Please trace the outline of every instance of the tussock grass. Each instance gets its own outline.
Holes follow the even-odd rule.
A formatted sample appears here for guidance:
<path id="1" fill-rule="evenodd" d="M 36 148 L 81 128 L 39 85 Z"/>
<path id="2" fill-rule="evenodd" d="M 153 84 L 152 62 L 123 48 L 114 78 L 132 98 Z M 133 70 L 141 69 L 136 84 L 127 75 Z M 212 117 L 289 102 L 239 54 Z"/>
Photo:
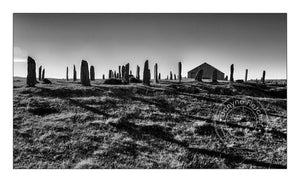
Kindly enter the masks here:
<path id="1" fill-rule="evenodd" d="M 162 81 L 158 84 L 148 87 L 138 83 L 127 85 L 104 85 L 102 80 L 93 81 L 91 87 L 82 87 L 78 82 L 50 79 L 53 85 L 46 85 L 38 84 L 33 88 L 24 87 L 26 79 L 16 78 L 14 82 L 14 96 L 13 101 L 14 109 L 13 132 L 13 162 L 14 168 L 74 168 L 83 169 L 104 168 L 108 169 L 121 168 L 196 168 L 286 168 L 287 154 L 286 127 L 287 123 L 286 112 L 286 99 L 268 91 L 274 89 L 274 85 L 266 85 L 262 86 L 248 83 L 235 83 L 230 85 L 222 82 L 214 84 L 204 82 L 184 81 L 181 85 L 174 81 Z M 238 125 L 226 126 L 227 130 L 238 135 L 247 134 L 246 140 L 238 144 L 233 141 L 225 145 L 215 133 L 225 126 L 221 123 L 214 124 L 209 118 L 223 101 L 238 94 L 246 94 L 261 101 L 269 114 L 269 125 L 263 125 L 265 133 L 249 129 L 250 125 L 244 124 L 242 130 Z M 281 86 L 278 92 L 282 92 L 286 88 Z"/>

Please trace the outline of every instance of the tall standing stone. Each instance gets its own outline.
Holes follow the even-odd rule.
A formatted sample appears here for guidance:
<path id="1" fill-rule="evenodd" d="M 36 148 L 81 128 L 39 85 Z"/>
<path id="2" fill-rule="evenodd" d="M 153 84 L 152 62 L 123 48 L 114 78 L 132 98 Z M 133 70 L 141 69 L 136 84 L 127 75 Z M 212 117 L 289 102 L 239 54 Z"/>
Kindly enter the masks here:
<path id="1" fill-rule="evenodd" d="M 174 74 L 174 80 L 176 80 L 176 74 Z"/>
<path id="2" fill-rule="evenodd" d="M 36 78 L 36 64 L 34 59 L 28 56 L 27 61 L 27 78 L 26 82 L 29 87 L 34 87 L 37 81 Z"/>
<path id="3" fill-rule="evenodd" d="M 157 62 L 154 67 L 154 83 L 158 83 L 158 67 Z"/>
<path id="4" fill-rule="evenodd" d="M 173 75 L 171 70 L 170 73 L 170 80 L 173 80 Z"/>
<path id="5" fill-rule="evenodd" d="M 121 66 L 118 66 L 118 78 L 121 79 Z"/>
<path id="6" fill-rule="evenodd" d="M 125 66 L 125 73 L 124 77 L 125 79 L 124 80 L 127 85 L 129 82 L 129 73 L 130 67 L 129 69 L 129 64 L 128 62 Z"/>
<path id="7" fill-rule="evenodd" d="M 115 79 L 116 77 L 117 79 L 117 75 L 115 70 L 113 75 Z"/>
<path id="8" fill-rule="evenodd" d="M 180 61 L 178 64 L 178 78 L 180 83 L 182 79 L 182 74 L 181 76 L 182 70 L 182 64 Z"/>
<path id="9" fill-rule="evenodd" d="M 103 73 L 102 78 L 104 81 L 105 79 L 105 75 Z"/>
<path id="10" fill-rule="evenodd" d="M 73 81 L 77 81 L 77 73 L 75 65 L 73 65 Z"/>
<path id="11" fill-rule="evenodd" d="M 66 80 L 69 81 L 68 72 L 68 66 L 66 69 Z"/>
<path id="12" fill-rule="evenodd" d="M 125 66 L 123 64 L 122 69 L 122 77 L 121 77 L 124 81 L 125 77 Z"/>
<path id="13" fill-rule="evenodd" d="M 234 64 L 232 64 L 230 68 L 230 82 L 234 82 L 233 73 L 234 75 Z"/>
<path id="14" fill-rule="evenodd" d="M 245 82 L 247 82 L 248 74 L 248 69 L 246 69 L 245 74 Z"/>
<path id="15" fill-rule="evenodd" d="M 132 75 L 132 71 L 131 69 L 129 75 Z"/>
<path id="16" fill-rule="evenodd" d="M 94 81 L 95 79 L 95 71 L 94 66 L 91 65 L 90 70 L 90 77 L 91 81 Z"/>
<path id="17" fill-rule="evenodd" d="M 212 82 L 216 83 L 217 81 L 217 70 L 215 68 L 212 75 Z"/>
<path id="18" fill-rule="evenodd" d="M 89 70 L 88 63 L 87 61 L 83 60 L 81 62 L 81 75 L 80 73 L 81 84 L 84 86 L 90 86 Z"/>
<path id="19" fill-rule="evenodd" d="M 42 66 L 40 66 L 39 69 L 39 78 L 38 78 L 40 82 L 41 80 L 41 78 L 42 74 L 41 76 L 42 72 Z"/>
<path id="20" fill-rule="evenodd" d="M 45 78 L 45 69 L 43 69 L 42 72 L 42 80 L 46 79 Z"/>
<path id="21" fill-rule="evenodd" d="M 113 76 L 113 71 L 111 70 L 109 70 L 109 78 L 110 80 Z"/>
<path id="22" fill-rule="evenodd" d="M 146 60 L 144 65 L 143 80 L 143 84 L 146 85 L 150 86 L 150 73 L 148 60 Z"/>
<path id="23" fill-rule="evenodd" d="M 264 85 L 265 83 L 265 79 L 266 71 L 264 69 L 263 74 L 261 80 Z"/>
<path id="24" fill-rule="evenodd" d="M 159 73 L 158 79 L 161 80 L 161 73 Z"/>
<path id="25" fill-rule="evenodd" d="M 136 76 L 137 80 L 140 80 L 140 68 L 137 64 Z"/>
<path id="26" fill-rule="evenodd" d="M 196 81 L 202 82 L 203 72 L 202 68 L 201 70 L 198 71 L 195 78 Z"/>

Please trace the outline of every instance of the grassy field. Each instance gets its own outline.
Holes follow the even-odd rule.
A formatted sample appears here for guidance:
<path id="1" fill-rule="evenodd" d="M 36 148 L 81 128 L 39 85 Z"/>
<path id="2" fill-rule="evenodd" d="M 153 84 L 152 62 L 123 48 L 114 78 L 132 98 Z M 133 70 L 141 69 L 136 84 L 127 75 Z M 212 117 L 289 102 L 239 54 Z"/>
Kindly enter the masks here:
<path id="1" fill-rule="evenodd" d="M 49 79 L 54 83 L 49 85 L 38 84 L 33 88 L 25 87 L 25 78 L 14 77 L 13 100 L 14 113 L 13 124 L 13 168 L 135 168 L 259 168 L 287 168 L 287 137 L 286 86 L 272 82 L 265 86 L 254 83 L 220 83 L 214 84 L 208 83 L 200 83 L 190 80 L 185 80 L 182 84 L 165 80 L 148 87 L 141 84 L 119 85 L 104 85 L 102 80 L 92 81 L 92 86 L 84 87 L 77 82 L 55 79 Z M 216 125 L 211 118 L 216 112 L 215 108 L 227 99 L 246 96 L 259 100 L 266 111 L 269 119 L 262 130 L 251 130 L 250 126 L 232 125 L 231 131 L 238 131 L 242 130 L 252 136 L 241 143 L 224 144 L 216 132 L 224 126 L 223 122 Z"/>

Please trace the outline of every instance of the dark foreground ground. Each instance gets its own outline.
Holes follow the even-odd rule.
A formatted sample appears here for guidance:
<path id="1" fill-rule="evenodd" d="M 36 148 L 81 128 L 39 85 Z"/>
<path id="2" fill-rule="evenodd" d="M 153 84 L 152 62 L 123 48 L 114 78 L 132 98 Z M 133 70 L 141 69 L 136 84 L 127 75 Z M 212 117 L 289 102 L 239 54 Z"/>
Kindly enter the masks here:
<path id="1" fill-rule="evenodd" d="M 287 147 L 286 130 L 287 126 L 286 99 L 286 87 L 274 82 L 266 86 L 253 84 L 236 83 L 232 84 L 224 83 L 213 84 L 209 83 L 197 83 L 190 80 L 180 84 L 168 81 L 149 87 L 140 84 L 122 85 L 104 85 L 102 80 L 93 81 L 91 87 L 82 87 L 78 82 L 49 79 L 54 83 L 50 85 L 37 84 L 35 88 L 25 88 L 25 78 L 14 78 L 13 99 L 14 112 L 13 125 L 13 168 L 287 168 Z M 243 142 L 224 143 L 216 132 L 226 126 L 222 122 L 216 123 L 210 118 L 217 113 L 216 108 L 228 98 L 249 96 L 259 101 L 267 112 L 268 120 L 262 121 L 264 128 L 259 130 L 254 129 L 247 125 L 234 124 L 226 127 L 231 131 L 238 132 L 242 130 L 245 136 Z"/>

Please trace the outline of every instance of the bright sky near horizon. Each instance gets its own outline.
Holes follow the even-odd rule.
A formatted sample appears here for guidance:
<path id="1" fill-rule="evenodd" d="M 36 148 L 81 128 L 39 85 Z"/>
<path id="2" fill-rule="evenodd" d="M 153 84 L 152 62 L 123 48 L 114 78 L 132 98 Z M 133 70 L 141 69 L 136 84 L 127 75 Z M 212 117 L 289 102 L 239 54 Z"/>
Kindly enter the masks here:
<path id="1" fill-rule="evenodd" d="M 210 64 L 228 75 L 230 70 L 230 65 L 235 63 L 235 79 L 244 79 L 245 69 L 249 70 L 248 79 L 261 78 L 263 70 L 266 70 L 266 79 L 286 79 L 287 55 L 287 14 L 14 14 L 14 76 L 26 76 L 27 67 L 26 60 L 28 55 L 36 60 L 37 68 L 41 65 L 46 68 L 46 78 L 65 78 L 66 67 L 69 66 L 69 77 L 72 77 L 72 68 L 74 63 L 80 72 L 80 63 L 82 59 L 87 60 L 89 64 L 95 66 L 96 78 L 102 78 L 102 74 L 108 75 L 108 69 L 116 70 L 119 65 L 130 63 L 130 68 L 135 75 L 137 64 L 143 69 L 145 59 L 149 60 L 152 77 L 154 64 L 158 62 L 158 69 L 164 79 L 171 71 L 177 74 L 178 62 L 182 62 L 183 76 L 187 76 L 188 71 L 205 62 Z"/>

